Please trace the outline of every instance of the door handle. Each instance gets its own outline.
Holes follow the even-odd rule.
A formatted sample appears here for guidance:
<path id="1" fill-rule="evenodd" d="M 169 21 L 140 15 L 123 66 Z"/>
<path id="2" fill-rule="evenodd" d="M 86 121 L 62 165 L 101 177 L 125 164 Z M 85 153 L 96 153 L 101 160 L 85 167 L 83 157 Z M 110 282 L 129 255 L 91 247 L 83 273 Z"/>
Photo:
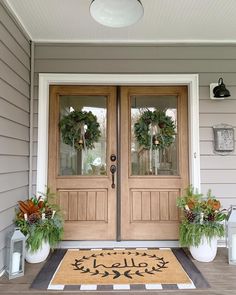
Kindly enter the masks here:
<path id="1" fill-rule="evenodd" d="M 116 171 L 116 166 L 115 165 L 111 165 L 110 167 L 110 171 L 112 174 L 112 182 L 111 186 L 114 190 L 115 186 L 114 179 L 114 175 Z"/>

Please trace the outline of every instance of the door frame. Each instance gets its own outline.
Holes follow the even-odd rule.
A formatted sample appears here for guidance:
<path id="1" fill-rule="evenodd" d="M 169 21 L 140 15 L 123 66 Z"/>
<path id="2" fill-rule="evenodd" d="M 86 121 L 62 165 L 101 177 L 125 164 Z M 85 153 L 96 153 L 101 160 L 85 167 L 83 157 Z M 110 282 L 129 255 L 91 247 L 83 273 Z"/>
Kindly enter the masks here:
<path id="1" fill-rule="evenodd" d="M 184 85 L 188 86 L 188 109 L 189 143 L 189 179 L 191 184 L 200 191 L 200 152 L 199 129 L 199 74 L 113 74 L 71 74 L 39 73 L 39 88 L 38 97 L 39 101 L 38 108 L 38 137 L 37 160 L 37 171 L 36 194 L 44 192 L 47 186 L 48 170 L 48 143 L 49 109 L 49 85 L 112 85 L 117 86 L 122 85 L 126 86 L 130 85 L 149 86 L 161 86 Z"/>

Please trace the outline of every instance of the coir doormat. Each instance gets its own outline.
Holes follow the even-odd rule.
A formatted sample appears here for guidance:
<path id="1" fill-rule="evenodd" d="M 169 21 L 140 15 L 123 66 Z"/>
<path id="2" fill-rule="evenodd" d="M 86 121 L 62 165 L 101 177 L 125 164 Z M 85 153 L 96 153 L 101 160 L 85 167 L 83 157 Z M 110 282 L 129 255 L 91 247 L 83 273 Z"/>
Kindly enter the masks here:
<path id="1" fill-rule="evenodd" d="M 210 286 L 196 267 L 186 255 L 182 249 L 163 249 L 136 249 L 86 250 L 73 249 L 65 250 L 61 249 L 54 252 L 44 266 L 34 281 L 31 287 L 36 289 L 61 290 L 105 290 L 112 290 L 171 289 L 185 289 L 206 288 Z"/>

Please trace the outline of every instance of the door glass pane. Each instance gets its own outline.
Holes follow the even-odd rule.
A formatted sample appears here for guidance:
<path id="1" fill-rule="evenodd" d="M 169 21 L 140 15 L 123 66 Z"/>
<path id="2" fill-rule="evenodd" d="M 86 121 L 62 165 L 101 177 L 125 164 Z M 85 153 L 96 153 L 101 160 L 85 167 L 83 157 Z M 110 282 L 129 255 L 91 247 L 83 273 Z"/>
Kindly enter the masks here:
<path id="1" fill-rule="evenodd" d="M 96 96 L 80 95 L 78 96 L 60 96 L 60 124 L 59 162 L 59 175 L 106 175 L 106 148 L 107 126 L 107 98 L 104 96 Z M 64 123 L 62 127 L 61 123 L 65 118 L 67 123 Z M 71 122 L 72 114 L 74 116 Z M 83 120 L 81 114 L 83 113 Z M 98 135 L 96 137 L 94 132 Z M 67 125 L 66 131 L 64 130 Z"/>
<path id="2" fill-rule="evenodd" d="M 178 156 L 177 145 L 178 137 L 177 114 L 177 96 L 143 95 L 139 95 L 135 96 L 131 96 L 131 175 L 178 175 Z"/>

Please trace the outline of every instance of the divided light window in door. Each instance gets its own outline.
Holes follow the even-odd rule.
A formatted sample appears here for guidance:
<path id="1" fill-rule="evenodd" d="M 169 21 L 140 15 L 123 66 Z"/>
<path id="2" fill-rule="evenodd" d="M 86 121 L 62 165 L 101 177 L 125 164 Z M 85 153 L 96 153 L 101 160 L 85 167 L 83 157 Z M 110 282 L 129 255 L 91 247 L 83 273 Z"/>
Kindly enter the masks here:
<path id="1" fill-rule="evenodd" d="M 60 119 L 67 115 L 71 112 L 76 111 L 90 112 L 95 115 L 99 124 L 99 129 L 101 133 L 98 142 L 94 143 L 94 149 L 86 149 L 79 150 L 74 147 L 64 143 L 60 135 L 59 160 L 59 175 L 63 176 L 70 175 L 95 175 L 97 176 L 102 175 L 106 175 L 106 148 L 107 126 L 107 117 L 106 96 L 92 96 L 87 95 L 85 96 L 60 96 L 59 106 L 60 110 Z M 79 139 L 81 142 L 85 142 L 83 133 L 81 134 Z M 89 127 L 83 125 L 84 131 Z"/>

